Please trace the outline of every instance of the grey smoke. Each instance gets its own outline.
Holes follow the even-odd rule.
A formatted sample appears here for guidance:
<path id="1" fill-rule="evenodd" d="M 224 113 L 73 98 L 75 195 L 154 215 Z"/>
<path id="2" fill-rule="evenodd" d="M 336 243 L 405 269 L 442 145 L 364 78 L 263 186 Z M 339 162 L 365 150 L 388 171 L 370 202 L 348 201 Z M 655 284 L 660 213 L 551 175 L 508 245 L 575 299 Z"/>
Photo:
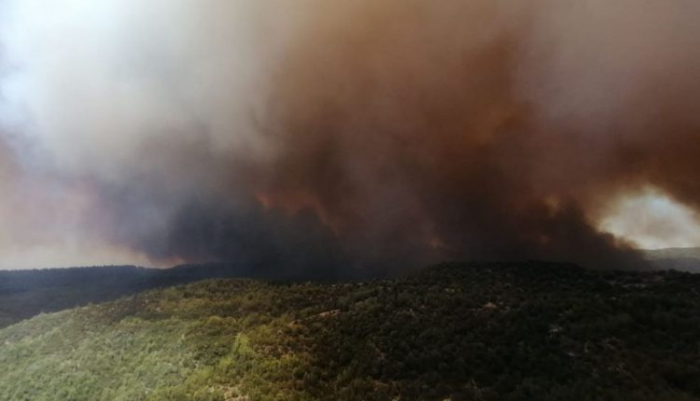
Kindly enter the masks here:
<path id="1" fill-rule="evenodd" d="M 0 42 L 5 54 L 0 84 L 5 138 L 20 137 L 20 141 L 3 140 L 19 170 L 7 166 L 0 186 L 39 186 L 38 192 L 59 191 L 82 200 L 59 226 L 78 244 L 91 241 L 154 261 L 238 260 L 275 273 L 335 276 L 357 271 L 382 273 L 450 258 L 503 259 L 537 258 L 572 261 L 594 267 L 635 267 L 642 263 L 625 240 L 600 231 L 599 222 L 618 199 L 651 187 L 692 208 L 700 207 L 700 189 L 696 184 L 700 138 L 697 110 L 700 99 L 700 32 L 692 18 L 700 9 L 695 1 L 673 0 L 664 3 L 590 0 L 569 4 L 553 1 L 382 1 L 329 2 L 318 0 L 280 1 L 85 1 L 11 0 L 3 3 Z M 20 251 L 55 239 L 29 237 L 1 245 Z M 32 233 L 46 229 L 35 226 L 29 210 L 17 221 L 18 231 Z M 55 201 L 59 211 L 67 202 Z"/>

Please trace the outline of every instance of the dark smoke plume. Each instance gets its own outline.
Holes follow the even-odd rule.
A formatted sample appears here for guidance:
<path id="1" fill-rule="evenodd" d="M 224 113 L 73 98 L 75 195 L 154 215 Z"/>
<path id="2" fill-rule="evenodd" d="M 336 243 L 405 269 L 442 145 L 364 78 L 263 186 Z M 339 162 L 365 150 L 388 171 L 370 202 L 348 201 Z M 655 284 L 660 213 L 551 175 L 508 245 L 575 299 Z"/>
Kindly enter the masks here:
<path id="1" fill-rule="evenodd" d="M 700 11 L 698 2 L 678 0 L 661 3 L 588 0 L 572 4 L 543 0 L 516 2 L 478 0 L 433 2 L 408 0 L 333 2 L 316 0 L 253 2 L 210 1 L 207 5 L 183 0 L 168 2 L 106 1 L 98 6 L 66 5 L 55 19 L 37 17 L 42 0 L 16 1 L 5 7 L 10 25 L 0 32 L 8 58 L 3 80 L 5 126 L 32 145 L 15 147 L 15 158 L 29 161 L 35 182 L 60 182 L 60 191 L 80 195 L 86 204 L 73 220 L 75 238 L 93 238 L 155 261 L 236 260 L 278 276 L 310 275 L 324 277 L 382 274 L 448 259 L 540 259 L 575 262 L 591 267 L 639 268 L 644 265 L 628 241 L 603 231 L 600 223 L 617 201 L 652 188 L 694 210 L 700 210 L 700 113 L 700 30 L 691 18 Z M 11 173 L 0 185 L 19 181 L 26 173 Z"/>

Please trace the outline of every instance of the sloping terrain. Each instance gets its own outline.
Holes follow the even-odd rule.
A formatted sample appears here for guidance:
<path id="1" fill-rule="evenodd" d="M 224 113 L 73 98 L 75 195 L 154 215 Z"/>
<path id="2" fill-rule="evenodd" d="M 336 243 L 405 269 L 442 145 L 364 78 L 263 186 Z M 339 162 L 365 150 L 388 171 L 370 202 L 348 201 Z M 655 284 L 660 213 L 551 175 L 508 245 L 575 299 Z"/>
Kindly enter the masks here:
<path id="1" fill-rule="evenodd" d="M 652 273 L 590 272 L 572 266 L 530 262 L 518 264 L 445 264 L 400 279 L 347 284 L 281 283 L 237 279 L 209 280 L 173 288 L 152 290 L 112 302 L 40 316 L 0 330 L 0 400 L 440 400 L 700 400 L 700 276 L 676 272 Z"/>
<path id="2" fill-rule="evenodd" d="M 254 276 L 252 269 L 238 266 L 234 264 L 210 264 L 182 265 L 163 270 L 128 266 L 111 266 L 9 271 L 0 271 L 0 328 L 34 316 L 40 313 L 54 312 L 79 306 L 113 300 L 149 289 L 158 288 L 193 282 L 207 278 L 244 277 Z"/>

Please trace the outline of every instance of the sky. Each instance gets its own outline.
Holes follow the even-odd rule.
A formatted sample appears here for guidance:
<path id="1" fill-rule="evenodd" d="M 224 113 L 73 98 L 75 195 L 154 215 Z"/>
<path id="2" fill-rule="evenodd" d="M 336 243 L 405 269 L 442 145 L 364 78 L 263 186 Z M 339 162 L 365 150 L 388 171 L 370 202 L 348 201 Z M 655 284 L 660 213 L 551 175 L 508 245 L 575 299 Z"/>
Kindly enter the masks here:
<path id="1" fill-rule="evenodd" d="M 383 274 L 448 259 L 541 259 L 569 261 L 592 267 L 635 267 L 643 264 L 634 249 L 700 245 L 700 188 L 697 175 L 700 163 L 700 27 L 694 20 L 700 9 L 698 1 L 584 0 L 571 4 L 553 0 L 448 0 L 437 2 L 406 0 L 331 2 L 320 0 L 239 0 L 0 0 L 0 223 L 0 269 L 116 264 L 166 267 L 185 262 L 232 261 L 254 265 L 272 275 L 345 276 L 357 271 Z"/>

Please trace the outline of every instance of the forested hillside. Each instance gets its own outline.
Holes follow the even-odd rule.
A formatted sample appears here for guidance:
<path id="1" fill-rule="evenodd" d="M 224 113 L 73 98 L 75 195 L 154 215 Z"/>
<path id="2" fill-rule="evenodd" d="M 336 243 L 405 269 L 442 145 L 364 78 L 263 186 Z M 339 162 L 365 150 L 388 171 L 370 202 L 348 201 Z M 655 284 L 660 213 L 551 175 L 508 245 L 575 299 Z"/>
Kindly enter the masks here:
<path id="1" fill-rule="evenodd" d="M 691 400 L 700 399 L 700 276 L 677 272 L 651 273 L 593 272 L 571 266 L 530 262 L 519 264 L 444 264 L 399 279 L 348 284 L 288 283 L 236 279 L 210 280 L 172 288 L 152 290 L 112 302 L 40 316 L 0 330 L 0 400 L 238 400 Z"/>

